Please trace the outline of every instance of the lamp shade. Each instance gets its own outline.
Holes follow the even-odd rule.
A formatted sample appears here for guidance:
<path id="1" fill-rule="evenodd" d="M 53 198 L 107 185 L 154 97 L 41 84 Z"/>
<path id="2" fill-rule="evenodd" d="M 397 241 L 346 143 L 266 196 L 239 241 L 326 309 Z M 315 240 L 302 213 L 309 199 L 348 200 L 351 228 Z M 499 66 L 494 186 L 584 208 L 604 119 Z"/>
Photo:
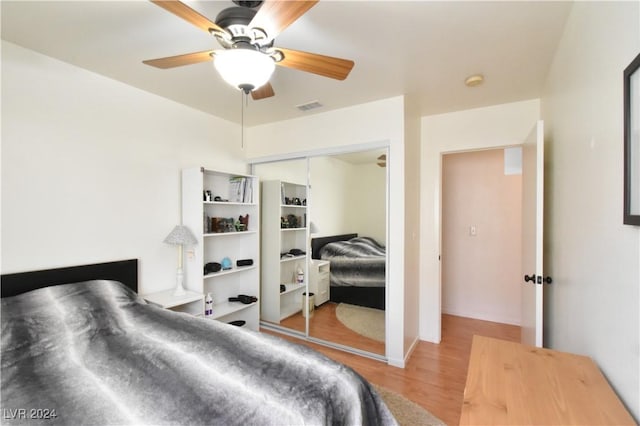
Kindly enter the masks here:
<path id="1" fill-rule="evenodd" d="M 182 225 L 177 225 L 171 232 L 164 240 L 164 242 L 169 244 L 176 245 L 193 245 L 197 244 L 197 239 L 190 230 L 186 227 Z"/>
<path id="2" fill-rule="evenodd" d="M 214 61 L 214 66 L 225 81 L 232 86 L 247 92 L 258 88 L 267 83 L 275 68 L 275 62 L 267 55 L 256 50 L 240 48 L 220 51 L 216 51 Z"/>

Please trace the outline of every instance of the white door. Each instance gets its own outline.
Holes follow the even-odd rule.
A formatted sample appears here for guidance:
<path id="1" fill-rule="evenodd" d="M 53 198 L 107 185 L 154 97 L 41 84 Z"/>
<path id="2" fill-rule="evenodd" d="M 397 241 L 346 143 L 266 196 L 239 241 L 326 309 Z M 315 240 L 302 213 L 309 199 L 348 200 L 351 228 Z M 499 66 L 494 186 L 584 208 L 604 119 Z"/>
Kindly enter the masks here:
<path id="1" fill-rule="evenodd" d="M 539 120 L 523 145 L 522 160 L 522 273 L 523 279 L 521 286 L 522 333 L 521 338 L 522 343 L 542 348 L 543 340 L 543 296 L 544 284 L 547 280 L 543 274 L 543 212 L 544 182 L 544 156 L 543 121 Z"/>

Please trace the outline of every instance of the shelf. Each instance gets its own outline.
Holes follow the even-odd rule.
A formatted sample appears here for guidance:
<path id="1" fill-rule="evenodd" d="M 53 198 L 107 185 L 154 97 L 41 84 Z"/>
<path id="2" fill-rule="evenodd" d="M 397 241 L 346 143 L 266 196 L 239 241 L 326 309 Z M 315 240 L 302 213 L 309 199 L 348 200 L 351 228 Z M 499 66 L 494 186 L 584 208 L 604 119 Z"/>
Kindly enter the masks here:
<path id="1" fill-rule="evenodd" d="M 283 231 L 298 231 L 305 230 L 308 228 L 304 227 L 300 227 L 302 228 L 280 228 L 282 232 Z"/>
<path id="2" fill-rule="evenodd" d="M 298 290 L 303 289 L 305 288 L 306 284 L 303 284 L 292 283 L 288 284 L 285 284 L 286 289 L 285 291 L 280 293 L 281 296 L 298 291 Z"/>
<path id="3" fill-rule="evenodd" d="M 257 206 L 257 204 L 255 203 L 241 202 L 233 202 L 213 201 L 203 201 L 204 206 L 205 205 L 217 205 L 238 206 Z"/>
<path id="4" fill-rule="evenodd" d="M 178 296 L 174 295 L 174 289 L 145 295 L 141 296 L 149 302 L 159 305 L 164 308 L 170 308 L 198 301 L 204 298 L 203 294 L 187 290 L 184 295 Z"/>
<path id="5" fill-rule="evenodd" d="M 223 232 L 215 233 L 207 233 L 203 234 L 203 237 L 207 238 L 208 237 L 218 237 L 234 235 L 246 235 L 255 234 L 258 232 L 254 230 L 249 230 L 247 231 Z"/>
<path id="6" fill-rule="evenodd" d="M 306 254 L 304 255 L 302 255 L 290 257 L 282 257 L 280 261 L 281 263 L 286 262 L 298 260 L 302 259 L 306 259 Z"/>
<path id="7" fill-rule="evenodd" d="M 299 205 L 285 204 L 281 204 L 280 207 L 283 208 L 296 208 L 305 209 L 308 207 L 305 205 Z"/>
<path id="8" fill-rule="evenodd" d="M 254 265 L 238 267 L 226 270 L 222 270 L 218 272 L 210 273 L 211 274 L 204 275 L 204 279 L 227 275 L 241 272 L 253 269 L 254 269 L 258 266 L 255 263 Z"/>
<path id="9" fill-rule="evenodd" d="M 210 319 L 218 319 L 229 315 L 249 308 L 258 304 L 256 302 L 249 304 L 244 304 L 240 302 L 227 302 L 229 301 L 213 305 L 213 315 L 205 318 Z"/>
<path id="10" fill-rule="evenodd" d="M 245 293 L 258 295 L 260 291 L 260 269 L 259 265 L 260 241 L 260 194 L 258 177 L 239 173 L 209 170 L 199 167 L 182 169 L 181 187 L 183 224 L 195 232 L 197 242 L 189 251 L 189 261 L 185 262 L 184 273 L 188 288 L 205 294 L 210 293 L 214 303 L 214 312 L 213 319 L 224 317 L 222 321 L 240 319 L 245 320 L 248 328 L 257 331 L 258 327 L 260 310 L 252 304 L 245 305 L 240 302 L 227 302 L 229 296 Z M 206 217 L 232 218 L 234 227 L 228 229 L 233 232 L 206 232 L 219 229 L 207 227 Z M 204 266 L 215 259 L 219 262 L 225 258 L 232 259 L 232 268 L 211 273 L 203 272 Z M 248 226 L 243 226 L 241 232 L 235 229 L 236 220 L 247 215 L 251 218 Z M 238 267 L 236 261 L 251 258 L 255 261 L 251 265 Z M 202 198 L 207 191 L 211 193 L 211 198 Z M 204 313 L 204 307 L 198 304 L 200 312 Z"/>

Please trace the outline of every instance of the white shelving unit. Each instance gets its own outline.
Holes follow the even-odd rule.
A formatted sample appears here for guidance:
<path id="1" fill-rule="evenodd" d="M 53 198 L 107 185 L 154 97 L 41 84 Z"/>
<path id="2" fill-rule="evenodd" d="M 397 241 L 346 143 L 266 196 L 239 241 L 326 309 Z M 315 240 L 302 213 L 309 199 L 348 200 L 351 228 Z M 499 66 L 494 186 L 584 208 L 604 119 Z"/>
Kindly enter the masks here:
<path id="1" fill-rule="evenodd" d="M 261 319 L 273 323 L 279 323 L 283 319 L 302 311 L 302 296 L 306 288 L 306 277 L 302 283 L 297 282 L 298 269 L 302 270 L 307 278 L 307 254 L 283 257 L 282 254 L 287 253 L 293 249 L 306 251 L 307 225 L 307 209 L 305 204 L 307 196 L 306 186 L 277 180 L 262 181 L 262 193 L 261 207 L 262 211 L 261 278 Z M 292 220 L 284 224 L 282 218 L 295 217 L 295 224 Z M 285 286 L 285 291 L 280 291 L 281 284 Z"/>
<path id="2" fill-rule="evenodd" d="M 214 302 L 212 319 L 228 322 L 236 320 L 246 320 L 246 327 L 257 331 L 259 327 L 259 303 L 244 304 L 240 302 L 229 302 L 228 298 L 242 294 L 259 297 L 259 237 L 260 233 L 259 184 L 257 177 L 197 168 L 182 170 L 182 214 L 183 224 L 193 232 L 199 242 L 193 248 L 186 248 L 185 273 L 185 287 L 192 291 L 202 294 L 211 293 Z M 221 263 L 225 256 L 231 260 L 232 268 L 212 273 L 205 274 L 204 267 L 207 263 Z M 222 218 L 234 222 L 234 226 L 212 229 L 212 218 Z M 236 231 L 235 223 L 248 214 L 248 229 Z M 242 259 L 253 259 L 253 264 L 249 266 L 237 266 L 236 262 Z M 216 232 L 228 229 L 231 232 Z M 210 191 L 210 198 L 205 194 Z"/>

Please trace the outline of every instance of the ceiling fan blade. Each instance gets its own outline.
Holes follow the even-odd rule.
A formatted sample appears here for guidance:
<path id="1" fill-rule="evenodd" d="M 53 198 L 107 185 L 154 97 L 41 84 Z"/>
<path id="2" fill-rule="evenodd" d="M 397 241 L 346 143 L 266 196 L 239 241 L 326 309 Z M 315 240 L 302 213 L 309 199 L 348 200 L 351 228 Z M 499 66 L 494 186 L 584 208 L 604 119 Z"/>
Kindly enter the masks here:
<path id="1" fill-rule="evenodd" d="M 315 5 L 320 0 L 304 1 L 293 1 L 287 0 L 283 1 L 273 0 L 266 0 L 248 26 L 252 28 L 259 28 L 265 31 L 269 39 L 273 39 L 285 29 Z"/>
<path id="2" fill-rule="evenodd" d="M 211 61 L 213 51 L 211 50 L 192 53 L 174 56 L 143 61 L 144 64 L 156 67 L 157 68 L 165 69 L 194 64 L 202 62 Z"/>
<path id="3" fill-rule="evenodd" d="M 283 53 L 284 59 L 275 63 L 278 65 L 303 71 L 312 73 L 339 80 L 344 80 L 349 74 L 354 65 L 354 61 L 294 50 L 277 47 L 279 48 L 275 48 Z"/>
<path id="4" fill-rule="evenodd" d="M 252 91 L 251 90 L 251 95 L 253 99 L 254 100 L 258 100 L 274 96 L 275 94 L 273 88 L 269 82 L 268 82 L 259 88 Z"/>
<path id="5" fill-rule="evenodd" d="M 199 28 L 208 33 L 212 31 L 219 32 L 227 32 L 210 20 L 183 3 L 176 0 L 149 0 L 153 3 L 194 25 Z"/>

